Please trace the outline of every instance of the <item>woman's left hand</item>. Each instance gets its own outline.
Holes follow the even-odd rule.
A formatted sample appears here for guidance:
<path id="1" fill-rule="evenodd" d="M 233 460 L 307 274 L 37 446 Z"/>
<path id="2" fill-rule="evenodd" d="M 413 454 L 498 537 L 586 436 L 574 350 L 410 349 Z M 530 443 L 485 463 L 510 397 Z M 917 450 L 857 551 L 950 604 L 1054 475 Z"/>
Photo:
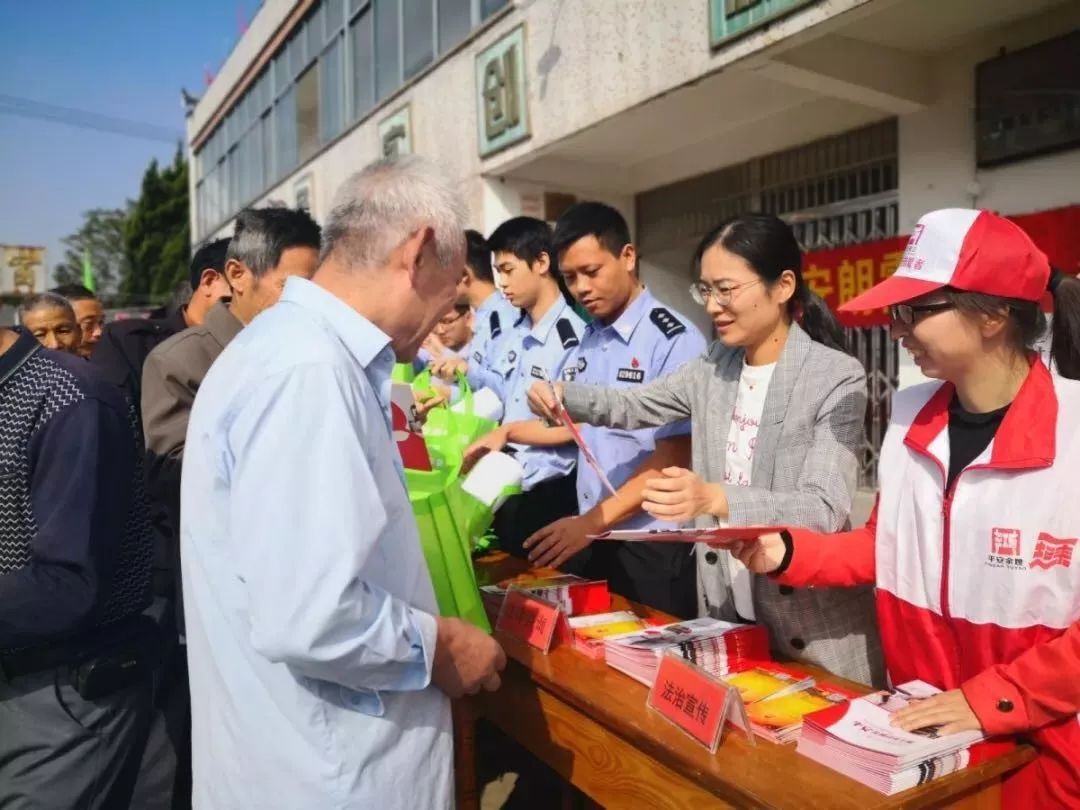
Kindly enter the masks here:
<path id="1" fill-rule="evenodd" d="M 953 689 L 931 697 L 913 702 L 907 707 L 896 712 L 892 718 L 892 725 L 909 732 L 933 726 L 941 726 L 939 733 L 942 736 L 961 732 L 982 730 L 982 726 L 963 693 L 961 689 Z"/>
<path id="2" fill-rule="evenodd" d="M 660 471 L 663 477 L 648 479 L 643 494 L 643 509 L 655 518 L 678 523 L 686 523 L 703 514 L 708 514 L 724 519 L 727 515 L 727 503 L 723 486 L 706 482 L 701 477 L 689 470 L 677 467 L 669 467 Z"/>

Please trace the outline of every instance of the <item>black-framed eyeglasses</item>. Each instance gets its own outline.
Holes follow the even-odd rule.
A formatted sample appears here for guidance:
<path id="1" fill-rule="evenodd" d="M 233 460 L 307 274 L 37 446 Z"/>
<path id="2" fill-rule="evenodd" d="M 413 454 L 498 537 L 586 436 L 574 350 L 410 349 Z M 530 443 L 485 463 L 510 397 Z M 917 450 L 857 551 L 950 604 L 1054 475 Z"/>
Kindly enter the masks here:
<path id="1" fill-rule="evenodd" d="M 451 327 L 463 318 L 470 312 L 469 308 L 464 308 L 460 309 L 455 309 L 454 313 L 451 317 L 446 316 L 438 322 L 435 327 L 436 329 L 441 328 L 445 329 Z"/>
<path id="2" fill-rule="evenodd" d="M 955 309 L 955 304 L 948 302 L 938 302 L 918 305 L 908 304 L 891 305 L 889 309 L 891 319 L 909 326 L 913 325 L 925 315 Z"/>

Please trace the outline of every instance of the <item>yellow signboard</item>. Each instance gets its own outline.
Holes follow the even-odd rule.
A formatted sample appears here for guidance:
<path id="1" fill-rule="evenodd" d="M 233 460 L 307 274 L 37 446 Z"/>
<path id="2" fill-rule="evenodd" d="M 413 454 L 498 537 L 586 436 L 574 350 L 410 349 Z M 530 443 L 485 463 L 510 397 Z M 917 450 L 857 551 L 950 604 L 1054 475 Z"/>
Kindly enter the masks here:
<path id="1" fill-rule="evenodd" d="M 42 291 L 45 286 L 45 251 L 44 247 L 13 245 L 0 245 L 0 295 L 22 295 Z"/>

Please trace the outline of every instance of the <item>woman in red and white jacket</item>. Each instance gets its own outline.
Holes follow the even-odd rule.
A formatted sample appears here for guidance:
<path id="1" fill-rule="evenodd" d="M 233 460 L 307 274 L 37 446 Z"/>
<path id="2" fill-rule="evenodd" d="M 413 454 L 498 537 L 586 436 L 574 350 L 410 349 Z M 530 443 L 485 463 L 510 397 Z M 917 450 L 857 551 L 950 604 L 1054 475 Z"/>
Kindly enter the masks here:
<path id="1" fill-rule="evenodd" d="M 991 736 L 1012 735 L 1034 744 L 1040 756 L 1006 781 L 1003 804 L 1014 807 L 1080 807 L 1080 497 L 1076 492 L 1080 452 L 1080 282 L 1051 269 L 1045 257 L 1016 225 L 986 211 L 951 209 L 929 213 L 916 225 L 897 274 L 845 305 L 852 312 L 890 307 L 892 330 L 926 376 L 941 380 L 897 392 L 879 462 L 880 493 L 867 527 L 842 534 L 820 534 L 793 529 L 736 544 L 731 550 L 749 568 L 794 586 L 851 586 L 876 583 L 879 627 L 891 682 L 924 679 L 946 691 L 897 713 L 895 723 L 906 730 L 941 724 L 945 733 L 981 729 Z M 1046 328 L 1040 302 L 1047 290 L 1053 293 L 1052 374 L 1030 348 Z"/>

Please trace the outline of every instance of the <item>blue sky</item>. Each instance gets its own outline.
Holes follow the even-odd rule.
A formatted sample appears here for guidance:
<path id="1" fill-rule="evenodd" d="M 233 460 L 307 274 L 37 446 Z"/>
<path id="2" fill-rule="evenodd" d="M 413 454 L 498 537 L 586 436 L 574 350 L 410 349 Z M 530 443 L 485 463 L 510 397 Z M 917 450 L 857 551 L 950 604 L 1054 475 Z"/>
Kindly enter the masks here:
<path id="1" fill-rule="evenodd" d="M 81 109 L 173 129 L 181 136 L 185 127 L 179 92 L 182 85 L 197 96 L 204 91 L 204 68 L 218 69 L 239 36 L 239 15 L 252 16 L 258 0 L 6 0 L 0 0 L 0 94 Z M 61 124 L 0 114 L 0 242 L 46 245 L 49 268 L 62 259 L 61 239 L 79 227 L 82 210 L 118 206 L 137 194 L 143 172 L 151 159 L 170 160 L 175 148 L 166 143 L 97 132 Z"/>

